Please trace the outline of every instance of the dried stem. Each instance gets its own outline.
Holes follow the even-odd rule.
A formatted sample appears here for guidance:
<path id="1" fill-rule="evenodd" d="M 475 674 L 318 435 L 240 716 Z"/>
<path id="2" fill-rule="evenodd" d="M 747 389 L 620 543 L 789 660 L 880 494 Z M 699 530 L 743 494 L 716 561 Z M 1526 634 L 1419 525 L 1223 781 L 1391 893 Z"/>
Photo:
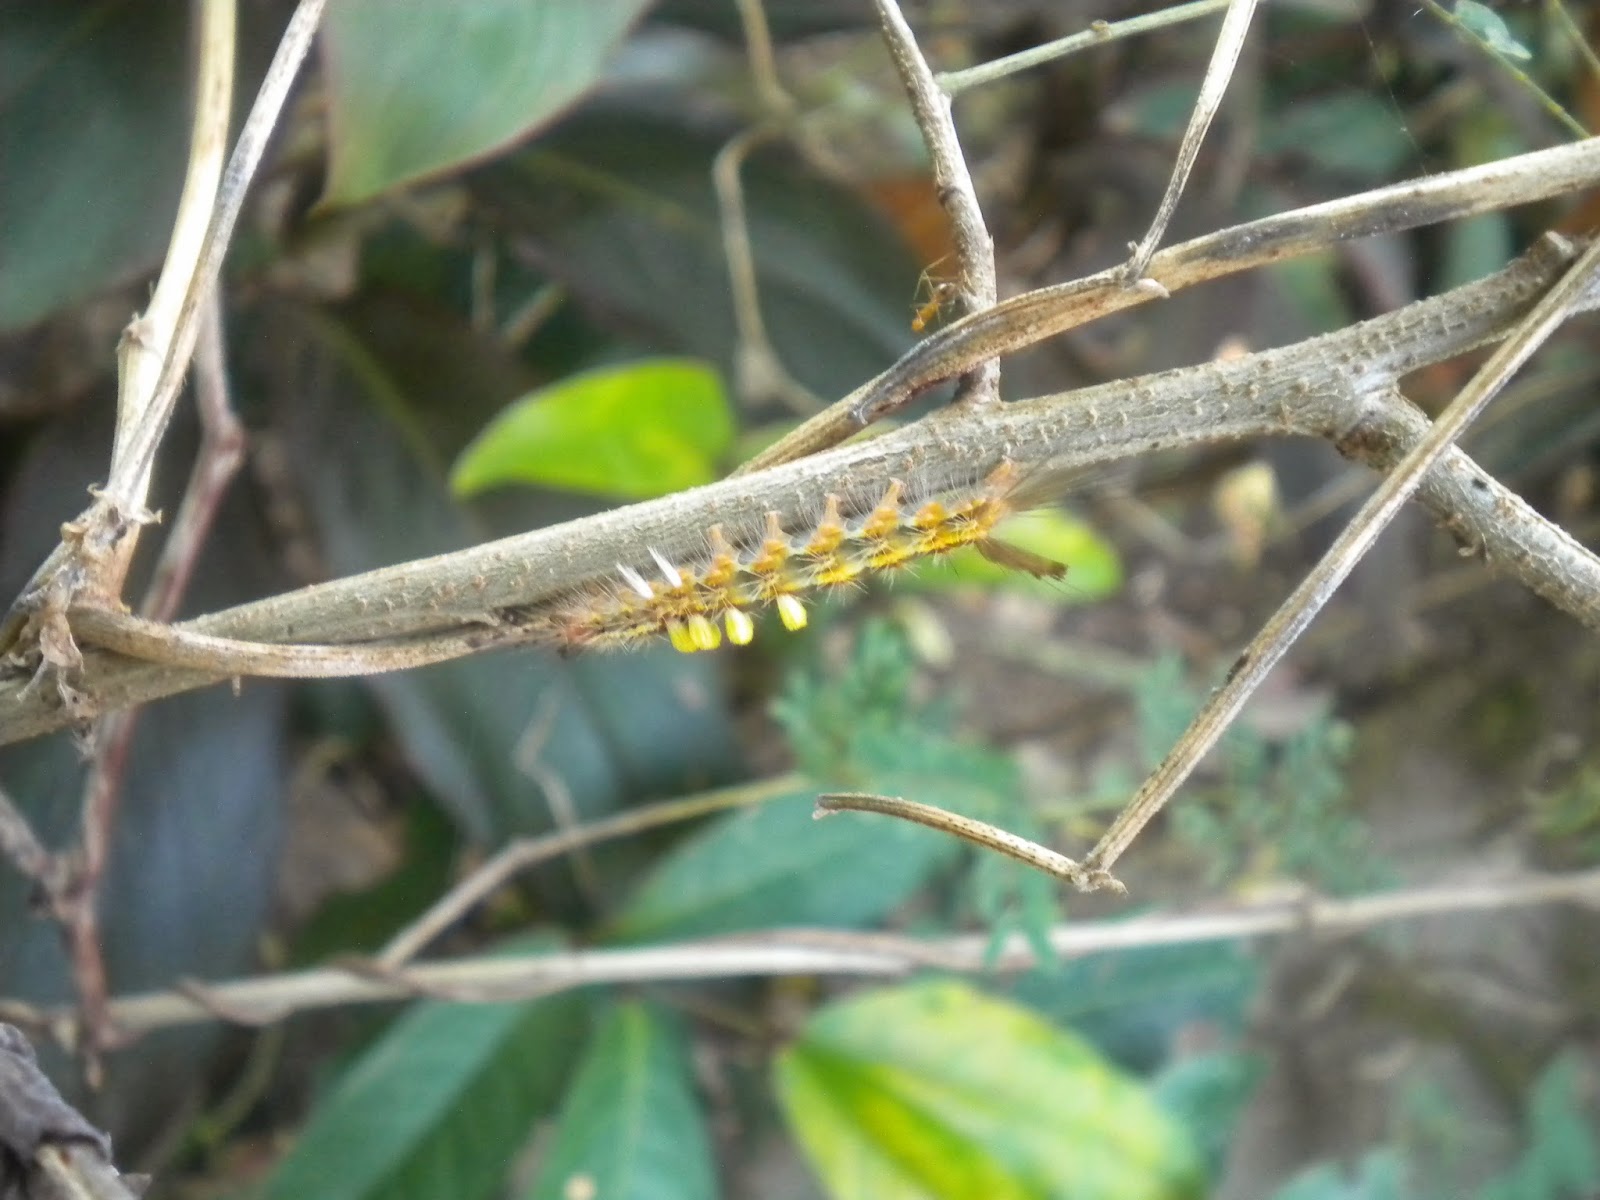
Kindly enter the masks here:
<path id="1" fill-rule="evenodd" d="M 605 820 L 530 839 L 513 840 L 456 885 L 409 926 L 394 937 L 376 960 L 385 968 L 399 968 L 418 954 L 431 942 L 516 875 L 572 851 L 609 840 L 735 808 L 758 804 L 805 788 L 806 780 L 792 774 L 635 809 Z"/>
<path id="2" fill-rule="evenodd" d="M 1132 254 L 1125 268 L 1125 282 L 1131 286 L 1144 283 L 1150 260 L 1165 233 L 1196 159 L 1207 130 L 1219 107 L 1247 36 L 1258 0 L 1231 0 L 1175 160 L 1175 165 L 1153 221 L 1144 238 L 1132 248 Z"/>
<path id="3" fill-rule="evenodd" d="M 361 963 L 120 997 L 112 1001 L 109 1014 L 123 1034 L 132 1039 L 159 1029 L 218 1020 L 265 1025 L 313 1009 L 425 996 L 487 1002 L 546 995 L 588 985 L 792 975 L 899 976 L 927 967 L 950 971 L 1024 970 L 1037 965 L 1036 954 L 1024 938 L 1010 939 L 995 962 L 987 934 L 930 939 L 828 930 L 791 930 L 654 947 L 578 951 L 520 957 L 497 955 L 418 964 L 399 972 Z M 1055 954 L 1067 958 L 1140 947 L 1191 944 L 1275 935 L 1347 935 L 1391 922 L 1474 913 L 1491 913 L 1552 904 L 1600 905 L 1600 870 L 1567 875 L 1535 876 L 1387 892 L 1348 899 L 1278 898 L 1199 913 L 1155 913 L 1104 922 L 1080 921 L 1054 927 L 1047 938 Z M 74 1032 L 71 1012 L 0 1000 L 0 1019 L 70 1042 Z"/>
<path id="4" fill-rule="evenodd" d="M 959 302 L 968 315 L 993 309 L 998 299 L 993 241 L 986 227 L 977 195 L 954 125 L 951 98 L 940 89 L 896 0 L 876 0 L 885 43 L 910 101 L 912 113 L 929 151 L 936 194 L 951 222 L 952 240 L 957 261 L 956 286 Z M 978 408 L 1000 402 L 998 357 L 969 363 L 960 374 L 956 402 Z"/>
<path id="5" fill-rule="evenodd" d="M 1594 279 L 1596 265 L 1600 263 L 1600 241 L 1596 239 L 1522 321 L 1511 337 L 1502 343 L 1429 430 L 1390 473 L 1316 566 L 1235 662 L 1225 683 L 1211 695 L 1180 740 L 1152 773 L 1087 858 L 1085 867 L 1107 873 L 1148 821 L 1160 811 L 1197 764 L 1233 722 L 1246 701 L 1420 485 L 1423 478 L 1483 408 L 1571 312 Z M 1395 387 L 1392 377 L 1371 381 L 1387 393 Z M 1362 436 L 1358 428 L 1350 433 L 1352 441 Z"/>
<path id="6" fill-rule="evenodd" d="M 1207 16 L 1227 9 L 1232 0 L 1197 0 L 1117 22 L 1094 21 L 1087 30 L 963 70 L 939 73 L 935 80 L 944 92 L 953 98 L 961 92 L 1064 57 L 1087 48 Z"/>
<path id="7" fill-rule="evenodd" d="M 755 259 L 751 244 L 741 176 L 744 162 L 757 147 L 778 135 L 778 127 L 768 124 L 742 132 L 727 143 L 714 159 L 712 177 L 719 210 L 719 222 L 729 273 L 732 304 L 737 334 L 736 367 L 738 393 L 746 404 L 756 404 L 773 397 L 797 413 L 814 413 L 823 403 L 788 372 L 772 344 L 762 315 Z"/>
<path id="8" fill-rule="evenodd" d="M 817 796 L 815 817 L 819 818 L 844 811 L 875 813 L 923 825 L 977 846 L 1003 854 L 1085 891 L 1107 887 L 1124 890 L 1108 877 L 1102 878 L 1070 859 L 1037 843 L 986 823 L 930 805 L 901 798 L 868 793 L 829 793 Z"/>
<path id="9" fill-rule="evenodd" d="M 4 789 L 0 789 L 0 854 L 13 865 L 20 874 L 44 888 L 49 888 L 52 856 L 46 851 L 29 822 Z"/>

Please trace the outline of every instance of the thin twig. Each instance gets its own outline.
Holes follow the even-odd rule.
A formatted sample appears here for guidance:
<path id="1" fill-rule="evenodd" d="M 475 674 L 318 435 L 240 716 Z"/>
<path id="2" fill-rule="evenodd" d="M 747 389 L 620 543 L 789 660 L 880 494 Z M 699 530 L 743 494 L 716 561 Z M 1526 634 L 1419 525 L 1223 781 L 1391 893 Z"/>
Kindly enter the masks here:
<path id="1" fill-rule="evenodd" d="M 974 845 L 1001 853 L 1085 891 L 1107 888 L 1122 890 L 1115 880 L 1093 874 L 1078 863 L 1042 845 L 986 823 L 930 805 L 901 798 L 868 793 L 828 793 L 817 796 L 815 817 L 819 818 L 844 811 L 875 813 L 919 824 L 953 836 Z"/>
<path id="2" fill-rule="evenodd" d="M 750 71 L 761 106 L 769 120 L 784 120 L 798 108 L 794 99 L 784 87 L 778 73 L 773 43 L 762 0 L 735 0 L 735 6 L 741 23 Z"/>
<path id="3" fill-rule="evenodd" d="M 152 621 L 169 621 L 176 615 L 227 489 L 244 460 L 245 434 L 231 401 L 220 299 L 214 291 L 203 308 L 195 360 L 195 397 L 201 425 L 201 441 L 188 484 L 139 609 L 140 615 Z"/>
<path id="4" fill-rule="evenodd" d="M 404 965 L 447 929 L 519 873 L 577 849 L 613 839 L 731 809 L 758 804 L 802 789 L 807 781 L 792 774 L 639 808 L 603 820 L 540 837 L 513 841 L 463 879 L 388 943 L 376 960 L 390 970 Z"/>
<path id="5" fill-rule="evenodd" d="M 588 985 L 787 975 L 899 976 L 930 966 L 952 971 L 1025 970 L 1038 964 L 1027 939 L 1012 937 L 994 962 L 988 934 L 927 939 L 833 930 L 783 930 L 655 947 L 587 950 L 518 957 L 495 955 L 416 965 L 402 971 L 329 967 L 114 998 L 109 1015 L 126 1037 L 134 1038 L 163 1028 L 221 1020 L 258 1024 L 277 1022 L 294 1013 L 351 1004 L 391 1001 L 416 995 L 469 994 L 486 1001 L 545 995 Z M 1401 890 L 1340 900 L 1277 898 L 1199 913 L 1150 913 L 1127 919 L 1074 922 L 1052 928 L 1047 939 L 1057 957 L 1071 957 L 1143 947 L 1204 943 L 1274 935 L 1347 935 L 1385 923 L 1471 913 L 1491 913 L 1561 903 L 1600 905 L 1600 870 Z M 0 999 L 0 1019 L 53 1036 L 72 1038 L 71 1011 Z"/>
<path id="6" fill-rule="evenodd" d="M 1131 248 L 1131 256 L 1125 268 L 1125 281 L 1130 287 L 1146 282 L 1146 270 L 1162 238 L 1191 172 L 1207 130 L 1222 100 L 1248 33 L 1258 0 L 1231 0 L 1176 157 L 1173 170 L 1156 215 L 1143 239 Z"/>
<path id="7" fill-rule="evenodd" d="M 1419 486 L 1421 480 L 1496 393 L 1569 314 L 1592 281 L 1596 264 L 1600 264 L 1600 242 L 1597 238 L 1523 320 L 1513 335 L 1500 345 L 1422 439 L 1406 454 L 1311 572 L 1235 662 L 1224 684 L 1212 693 L 1179 742 L 1169 752 L 1085 860 L 1085 867 L 1107 873 L 1150 819 L 1155 816 L 1230 725 L 1250 696 Z M 1386 391 L 1395 386 L 1390 378 L 1377 382 Z M 1359 429 L 1351 431 L 1352 442 L 1362 437 Z"/>
<path id="8" fill-rule="evenodd" d="M 1591 133 L 1520 67 L 1504 54 L 1500 48 L 1487 41 L 1460 19 L 1457 14 L 1445 8 L 1435 0 L 1422 0 L 1423 5 L 1436 19 L 1453 29 L 1460 38 L 1484 54 L 1534 97 L 1549 115 L 1576 137 L 1586 139 Z"/>
<path id="9" fill-rule="evenodd" d="M 1600 81 L 1600 56 L 1590 44 L 1586 35 L 1568 10 L 1564 0 L 1546 0 L 1545 8 L 1547 13 L 1560 28 L 1582 57 L 1590 72 Z"/>
<path id="10" fill-rule="evenodd" d="M 953 97 L 970 88 L 983 85 L 1022 71 L 1057 60 L 1084 49 L 1221 12 L 1229 6 L 1232 0 L 1195 0 L 1151 13 L 1114 22 L 1093 21 L 1087 30 L 966 69 L 936 74 L 936 81 L 944 92 Z"/>
<path id="11" fill-rule="evenodd" d="M 0 854 L 14 866 L 20 874 L 38 884 L 48 887 L 52 856 L 46 851 L 29 822 L 4 789 L 0 787 Z"/>
<path id="12" fill-rule="evenodd" d="M 777 126 L 768 123 L 737 134 L 718 153 L 713 163 L 712 178 L 719 211 L 719 222 L 728 269 L 737 340 L 735 363 L 737 389 L 742 402 L 753 406 L 773 397 L 797 413 L 814 413 L 823 403 L 788 372 L 770 339 L 760 307 L 760 297 L 755 258 L 751 243 L 741 175 L 743 166 L 751 151 L 779 134 Z"/>
<path id="13" fill-rule="evenodd" d="M 975 188 L 954 126 L 951 98 L 940 89 L 896 0 L 876 0 L 882 31 L 889 53 L 909 97 L 912 113 L 929 152 L 936 195 L 950 219 L 953 245 L 957 261 L 956 291 L 965 312 L 971 315 L 994 308 L 998 298 L 993 241 L 986 227 Z M 999 402 L 1000 369 L 997 357 L 971 364 L 961 375 L 955 402 L 977 408 Z"/>

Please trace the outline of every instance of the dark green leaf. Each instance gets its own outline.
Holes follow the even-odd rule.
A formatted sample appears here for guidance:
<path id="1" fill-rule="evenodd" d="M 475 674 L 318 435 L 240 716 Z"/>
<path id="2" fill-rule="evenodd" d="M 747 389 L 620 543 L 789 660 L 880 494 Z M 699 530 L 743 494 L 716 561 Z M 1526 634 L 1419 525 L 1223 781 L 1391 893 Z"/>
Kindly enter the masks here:
<path id="1" fill-rule="evenodd" d="M 1194 1149 L 1145 1088 L 1099 1057 L 1087 1044 L 1030 1013 L 956 983 L 932 982 L 874 992 L 822 1010 L 777 1060 L 776 1086 L 791 1126 L 835 1200 L 1034 1200 L 1069 1196 L 1082 1200 L 1151 1200 L 1198 1195 L 1201 1174 Z"/>
<path id="2" fill-rule="evenodd" d="M 1196 1146 L 1213 1181 L 1220 1177 L 1241 1116 L 1254 1091 L 1263 1067 L 1258 1057 L 1240 1053 L 1222 1052 L 1187 1058 L 1172 1064 L 1150 1082 L 1157 1101 L 1184 1126 Z"/>
<path id="3" fill-rule="evenodd" d="M 533 148 L 472 177 L 487 211 L 499 214 L 503 236 L 538 246 L 541 264 L 564 282 L 576 299 L 654 350 L 708 359 L 734 379 L 737 340 L 718 207 L 711 183 L 712 160 L 726 139 L 663 112 L 608 111 L 579 113 L 542 138 Z M 789 373 L 822 396 L 840 396 L 893 361 L 912 341 L 907 323 L 919 269 L 893 229 L 858 196 L 828 184 L 784 155 L 763 149 L 746 162 L 742 177 L 764 322 Z"/>
<path id="4" fill-rule="evenodd" d="M 223 686 L 172 697 L 142 708 L 124 767 L 108 868 L 100 893 L 101 940 L 113 994 L 163 989 L 182 978 L 221 979 L 257 970 L 261 934 L 272 921 L 291 771 L 287 759 L 288 687 L 259 679 L 234 696 Z M 83 484 L 103 471 L 111 427 L 110 405 L 86 405 L 29 440 L 7 484 L 0 516 L 0 594 L 12 597 L 60 537 L 60 520 L 83 504 Z M 134 1153 L 171 1127 L 173 1114 L 201 1087 L 228 1044 L 222 1026 L 202 1022 L 143 1037 L 107 1059 L 107 1085 L 91 1099 L 96 1124 L 112 1131 L 120 1153 Z M 86 773 L 82 749 L 65 733 L 0 749 L 0 782 L 33 823 L 47 847 L 68 852 L 80 839 L 79 806 Z M 73 1003 L 73 973 L 59 928 L 32 910 L 29 883 L 7 864 L 0 867 L 0 975 L 6 995 L 38 1003 Z M 221 512 L 231 534 L 207 544 L 188 595 L 198 611 L 218 609 L 276 589 L 271 550 L 248 516 L 254 506 L 226 504 Z M 161 472 L 151 503 L 172 512 L 187 471 Z M 65 1057 L 48 1062 L 50 1073 L 76 1103 L 82 1071 Z M 190 450 L 181 419 L 174 428 L 173 456 L 182 463 Z M 137 596 L 144 586 L 136 577 L 128 593 Z"/>
<path id="5" fill-rule="evenodd" d="M 1175 1035 L 1199 1020 L 1238 1030 L 1259 983 L 1260 965 L 1244 947 L 1232 941 L 1182 946 L 1150 947 L 1095 954 L 1068 960 L 1054 970 L 1036 970 L 1017 980 L 1011 995 L 1063 1025 L 1069 1025 L 1119 1061 L 1136 1070 L 1151 1071 L 1169 1060 Z"/>
<path id="6" fill-rule="evenodd" d="M 183 179 L 188 102 L 184 4 L 50 2 L 0 5 L 0 249 L 0 330 L 24 326 L 155 264 L 170 229 Z"/>
<path id="7" fill-rule="evenodd" d="M 1595 1112 L 1586 1112 L 1580 1093 L 1580 1063 L 1573 1055 L 1563 1055 L 1552 1062 L 1541 1074 L 1531 1094 L 1527 1124 L 1527 1149 L 1506 1175 L 1486 1185 L 1478 1200 L 1563 1200 L 1567 1197 L 1593 1196 L 1600 1188 L 1600 1145 Z"/>
<path id="8" fill-rule="evenodd" d="M 652 360 L 586 372 L 515 400 L 459 456 L 450 478 L 456 494 L 468 496 L 501 484 L 520 483 L 637 499 L 649 498 L 711 482 L 718 474 L 718 459 L 733 439 L 733 418 L 716 372 L 701 364 L 680 360 Z"/>
<path id="9" fill-rule="evenodd" d="M 612 934 L 616 939 L 638 941 L 795 925 L 859 926 L 873 922 L 902 903 L 938 867 L 953 856 L 958 844 L 929 830 L 881 817 L 851 815 L 819 821 L 813 818 L 815 791 L 807 791 L 720 819 L 678 845 L 656 865 L 624 909 Z"/>
<path id="10" fill-rule="evenodd" d="M 1403 118 L 1384 102 L 1365 92 L 1342 92 L 1318 99 L 1304 99 L 1279 110 L 1263 131 L 1262 148 L 1265 152 L 1303 155 L 1327 169 L 1373 180 L 1390 177 L 1416 153 L 1416 146 L 1406 130 Z"/>
<path id="11" fill-rule="evenodd" d="M 334 0 L 327 11 L 324 38 L 331 157 L 326 202 L 349 204 L 491 154 L 545 124 L 592 85 L 608 55 L 650 0 L 475 0 L 471 4 L 395 3 L 390 0 Z"/>
<path id="12" fill-rule="evenodd" d="M 1406 1200 L 1408 1193 L 1403 1184 L 1403 1164 L 1398 1154 L 1390 1148 L 1371 1151 L 1357 1163 L 1353 1173 L 1347 1173 L 1343 1167 L 1330 1164 L 1319 1165 L 1297 1176 L 1275 1194 L 1272 1200 Z"/>
<path id="13" fill-rule="evenodd" d="M 569 1200 L 576 1195 L 610 1200 L 707 1200 L 718 1195 L 707 1134 L 694 1090 L 686 1038 L 668 1014 L 637 1002 L 613 1007 L 596 1032 L 563 1105 L 557 1132 L 543 1159 L 528 1200 Z"/>
<path id="14" fill-rule="evenodd" d="M 315 1110 L 309 1124 L 267 1185 L 266 1200 L 474 1200 L 494 1194 L 503 1184 L 511 1159 L 530 1135 L 535 1121 L 554 1109 L 581 1040 L 585 1006 L 579 993 L 523 1003 L 478 1005 L 431 1002 L 415 1005 L 356 1063 Z"/>

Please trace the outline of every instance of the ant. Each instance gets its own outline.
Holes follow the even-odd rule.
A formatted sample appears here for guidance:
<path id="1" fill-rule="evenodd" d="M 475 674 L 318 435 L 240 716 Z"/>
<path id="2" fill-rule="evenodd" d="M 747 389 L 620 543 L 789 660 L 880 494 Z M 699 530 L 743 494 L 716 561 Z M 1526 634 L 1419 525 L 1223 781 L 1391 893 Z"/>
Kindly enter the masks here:
<path id="1" fill-rule="evenodd" d="M 960 293 L 957 281 L 940 278 L 932 273 L 945 260 L 942 258 L 921 272 L 916 291 L 918 302 L 910 326 L 912 333 L 921 333 L 942 314 L 945 307 Z"/>

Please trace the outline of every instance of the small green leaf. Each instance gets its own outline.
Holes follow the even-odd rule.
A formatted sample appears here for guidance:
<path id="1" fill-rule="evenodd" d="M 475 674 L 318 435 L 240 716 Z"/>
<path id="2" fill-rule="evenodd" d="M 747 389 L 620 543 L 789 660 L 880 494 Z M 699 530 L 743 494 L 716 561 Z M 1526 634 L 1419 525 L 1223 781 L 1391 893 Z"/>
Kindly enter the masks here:
<path id="1" fill-rule="evenodd" d="M 684 841 L 659 862 L 625 908 L 612 935 L 630 942 L 794 925 L 859 926 L 871 923 L 904 901 L 936 868 L 950 859 L 960 845 L 931 831 L 887 818 L 854 815 L 814 820 L 815 791 L 807 791 L 720 819 Z"/>
<path id="2" fill-rule="evenodd" d="M 1490 49 L 1508 58 L 1520 61 L 1532 60 L 1533 52 L 1514 37 L 1503 17 L 1493 9 L 1475 0 L 1457 0 L 1455 7 L 1455 16 L 1464 28 L 1484 42 Z"/>
<path id="3" fill-rule="evenodd" d="M 593 84 L 605 60 L 650 0 L 474 0 L 470 4 L 396 3 L 391 0 L 337 0 L 329 6 L 324 29 L 325 79 L 328 91 L 330 159 L 326 204 L 350 204 L 491 154 L 549 122 Z"/>
<path id="4" fill-rule="evenodd" d="M 927 563 L 897 579 L 895 587 L 913 590 L 944 590 L 973 586 L 992 586 L 1035 594 L 1064 603 L 1084 603 L 1114 594 L 1122 582 L 1121 564 L 1115 550 L 1085 523 L 1067 513 L 1051 508 L 1014 517 L 998 531 L 1002 540 L 1067 567 L 1067 573 L 1061 580 L 1035 578 L 1021 571 L 991 562 L 971 547 Z"/>
<path id="5" fill-rule="evenodd" d="M 602 1022 L 563 1105 L 556 1135 L 543 1161 L 527 1200 L 568 1200 L 577 1194 L 614 1200 L 707 1200 L 718 1195 L 709 1142 L 694 1090 L 686 1041 L 680 1029 L 664 1012 L 632 1002 L 612 1009 Z"/>
<path id="6" fill-rule="evenodd" d="M 691 360 L 659 359 L 588 371 L 513 401 L 462 453 L 452 472 L 452 486 L 459 495 L 468 496 L 500 484 L 520 483 L 628 498 L 648 498 L 707 483 L 716 477 L 717 458 L 730 445 L 733 435 L 732 413 L 715 370 Z"/>
<path id="7" fill-rule="evenodd" d="M 1198 1160 L 1183 1131 L 1138 1083 L 1101 1058 L 1089 1045 L 1032 1014 L 954 982 L 930 982 L 865 994 L 820 1012 L 777 1061 L 776 1088 L 791 1126 L 835 1200 L 1039 1200 L 1069 1196 L 1079 1200 L 1156 1200 L 1197 1195 L 1202 1180 Z"/>
<path id="8" fill-rule="evenodd" d="M 267 1185 L 266 1200 L 472 1200 L 493 1195 L 502 1184 L 509 1160 L 526 1140 L 535 1121 L 554 1108 L 579 1043 L 585 1010 L 580 994 L 571 993 L 526 1003 L 474 1005 L 431 1002 L 415 1005 L 347 1073 L 313 1113 L 310 1123 Z"/>

